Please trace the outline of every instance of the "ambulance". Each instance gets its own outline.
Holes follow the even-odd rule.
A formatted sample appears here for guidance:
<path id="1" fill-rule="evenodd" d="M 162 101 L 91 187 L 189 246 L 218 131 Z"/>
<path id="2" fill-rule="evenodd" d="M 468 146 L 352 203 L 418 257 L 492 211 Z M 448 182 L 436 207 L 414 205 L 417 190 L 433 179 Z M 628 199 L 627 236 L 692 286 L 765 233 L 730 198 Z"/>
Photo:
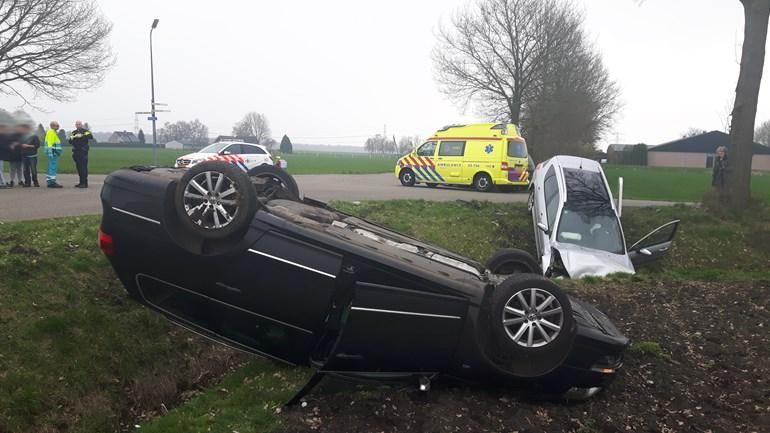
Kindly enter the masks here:
<path id="1" fill-rule="evenodd" d="M 410 153 L 397 160 L 395 174 L 403 186 L 413 186 L 418 183 L 422 183 L 429 187 L 440 185 L 463 185 L 472 186 L 478 191 L 489 192 L 496 186 L 528 186 L 530 162 L 525 141 L 521 136 L 516 125 L 499 123 L 480 123 L 467 125 L 451 125 L 440 130 Z"/>

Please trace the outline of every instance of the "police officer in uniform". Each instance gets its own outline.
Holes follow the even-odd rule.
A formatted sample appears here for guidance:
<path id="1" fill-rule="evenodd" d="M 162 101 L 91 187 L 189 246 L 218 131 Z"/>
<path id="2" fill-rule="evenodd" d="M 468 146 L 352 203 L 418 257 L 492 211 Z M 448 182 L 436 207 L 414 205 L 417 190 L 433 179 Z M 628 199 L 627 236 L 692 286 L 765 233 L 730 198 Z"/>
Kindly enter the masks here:
<path id="1" fill-rule="evenodd" d="M 91 132 L 83 127 L 83 123 L 79 120 L 75 122 L 76 129 L 70 134 L 69 141 L 72 147 L 72 156 L 75 163 L 77 172 L 79 177 L 79 183 L 74 187 L 79 188 L 88 188 L 88 167 L 87 169 L 88 162 L 89 142 L 93 137 Z"/>

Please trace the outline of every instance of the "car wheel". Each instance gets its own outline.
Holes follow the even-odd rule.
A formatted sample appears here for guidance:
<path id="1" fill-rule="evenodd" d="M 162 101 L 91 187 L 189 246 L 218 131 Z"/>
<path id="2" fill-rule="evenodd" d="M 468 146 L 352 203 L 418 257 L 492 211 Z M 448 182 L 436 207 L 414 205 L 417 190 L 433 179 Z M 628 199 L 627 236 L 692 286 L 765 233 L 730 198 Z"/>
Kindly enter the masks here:
<path id="1" fill-rule="evenodd" d="M 505 275 L 525 273 L 530 273 L 537 274 L 541 273 L 536 260 L 532 255 L 525 251 L 517 249 L 500 249 L 491 256 L 487 261 L 485 265 L 493 274 Z"/>
<path id="2" fill-rule="evenodd" d="M 438 184 L 436 183 L 426 183 L 426 186 L 430 188 L 436 188 Z"/>
<path id="3" fill-rule="evenodd" d="M 484 173 L 478 173 L 474 178 L 473 184 L 475 189 L 480 192 L 490 192 L 493 187 L 492 179 L 488 174 Z"/>
<path id="4" fill-rule="evenodd" d="M 545 375 L 561 365 L 571 350 L 575 332 L 575 326 L 569 299 L 553 282 L 538 275 L 528 274 L 517 274 L 509 277 L 495 288 L 492 298 L 490 323 L 493 341 L 492 358 L 504 368 L 521 377 L 536 377 Z"/>
<path id="5" fill-rule="evenodd" d="M 414 186 L 416 182 L 414 173 L 409 169 L 405 169 L 400 172 L 399 177 L 400 182 L 404 186 Z"/>
<path id="6" fill-rule="evenodd" d="M 246 175 L 238 168 L 226 162 L 220 161 L 206 161 L 195 166 L 187 171 L 180 180 L 175 191 L 175 208 L 182 226 L 204 239 L 214 240 L 227 238 L 247 228 L 257 209 L 257 203 L 254 188 Z"/>
<path id="7" fill-rule="evenodd" d="M 279 198 L 294 200 L 299 200 L 300 195 L 298 185 L 292 176 L 283 169 L 276 166 L 266 164 L 257 166 L 249 170 L 247 174 L 251 179 L 258 197 L 268 200 Z"/>

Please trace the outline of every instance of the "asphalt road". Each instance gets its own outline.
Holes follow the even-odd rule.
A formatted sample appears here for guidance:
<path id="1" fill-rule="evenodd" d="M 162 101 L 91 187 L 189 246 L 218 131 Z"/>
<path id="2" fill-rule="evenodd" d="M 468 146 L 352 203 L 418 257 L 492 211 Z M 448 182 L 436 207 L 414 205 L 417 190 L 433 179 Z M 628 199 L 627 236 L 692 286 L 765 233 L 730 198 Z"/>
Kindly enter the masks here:
<path id="1" fill-rule="evenodd" d="M 345 201 L 407 199 L 420 199 L 436 201 L 475 200 L 484 200 L 494 202 L 525 202 L 527 198 L 526 193 L 481 193 L 468 189 L 444 187 L 428 188 L 421 185 L 409 188 L 401 186 L 392 173 L 362 175 L 295 175 L 302 194 L 322 201 L 341 200 Z M 49 189 L 44 186 L 37 188 L 24 188 L 0 189 L 0 223 L 4 222 L 101 213 L 101 206 L 99 195 L 105 175 L 89 175 L 89 189 L 77 189 L 73 187 L 77 182 L 77 175 L 59 175 L 59 182 L 65 187 L 61 189 Z M 674 204 L 670 202 L 626 200 L 624 205 L 633 206 L 664 206 Z"/>

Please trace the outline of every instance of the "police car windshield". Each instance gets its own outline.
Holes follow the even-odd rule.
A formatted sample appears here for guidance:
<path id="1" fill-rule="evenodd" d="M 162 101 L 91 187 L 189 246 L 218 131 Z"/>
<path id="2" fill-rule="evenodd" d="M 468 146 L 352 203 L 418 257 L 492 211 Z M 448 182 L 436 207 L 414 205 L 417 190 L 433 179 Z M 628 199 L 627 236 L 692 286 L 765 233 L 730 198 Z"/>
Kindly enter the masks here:
<path id="1" fill-rule="evenodd" d="M 562 212 L 557 233 L 557 241 L 618 254 L 626 254 L 619 222 L 611 204 L 610 197 L 600 173 L 586 170 L 565 168 L 563 172 L 567 189 L 567 199 Z"/>
<path id="2" fill-rule="evenodd" d="M 231 144 L 233 144 L 229 142 L 218 142 L 210 145 L 200 150 L 200 153 L 217 153 L 219 152 L 227 146 Z"/>

